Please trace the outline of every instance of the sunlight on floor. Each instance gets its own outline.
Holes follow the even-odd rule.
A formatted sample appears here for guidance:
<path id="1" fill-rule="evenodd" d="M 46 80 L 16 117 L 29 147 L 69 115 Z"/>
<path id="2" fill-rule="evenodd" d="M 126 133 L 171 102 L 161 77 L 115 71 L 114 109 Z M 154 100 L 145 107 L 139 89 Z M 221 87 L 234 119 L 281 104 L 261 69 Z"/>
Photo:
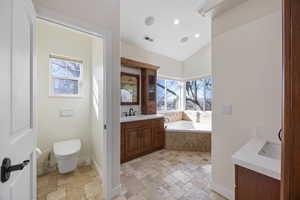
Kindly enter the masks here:
<path id="1" fill-rule="evenodd" d="M 38 200 L 103 200 L 102 189 L 102 182 L 94 166 L 84 166 L 79 168 L 73 172 L 66 174 L 62 175 L 57 172 L 52 172 L 46 175 L 38 177 Z"/>

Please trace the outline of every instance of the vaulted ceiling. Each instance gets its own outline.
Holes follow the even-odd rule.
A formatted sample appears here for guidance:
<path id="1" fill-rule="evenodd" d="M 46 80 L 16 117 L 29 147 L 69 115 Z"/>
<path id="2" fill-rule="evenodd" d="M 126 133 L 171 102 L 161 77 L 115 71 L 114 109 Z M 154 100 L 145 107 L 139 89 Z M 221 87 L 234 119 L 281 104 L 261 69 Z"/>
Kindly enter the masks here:
<path id="1" fill-rule="evenodd" d="M 199 8 L 204 4 L 205 0 L 125 0 L 121 0 L 121 39 L 126 42 L 136 45 L 150 51 L 173 58 L 180 61 L 187 59 L 201 48 L 209 43 L 211 39 L 211 17 L 209 16 L 204 17 L 197 12 Z M 145 20 L 148 17 L 152 17 L 148 21 L 150 25 L 146 25 Z M 144 39 L 149 36 L 148 40 Z"/>

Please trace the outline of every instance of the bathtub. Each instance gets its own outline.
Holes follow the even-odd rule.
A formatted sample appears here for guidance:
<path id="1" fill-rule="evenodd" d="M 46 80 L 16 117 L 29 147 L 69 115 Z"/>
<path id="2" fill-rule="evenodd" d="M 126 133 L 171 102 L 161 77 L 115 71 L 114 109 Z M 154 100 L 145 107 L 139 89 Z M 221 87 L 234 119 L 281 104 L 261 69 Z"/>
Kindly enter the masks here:
<path id="1" fill-rule="evenodd" d="M 166 143 L 165 148 L 169 150 L 193 151 L 206 152 L 211 152 L 211 125 L 207 123 L 197 123 L 190 121 L 177 121 L 173 122 L 165 123 L 166 135 Z"/>
<path id="2" fill-rule="evenodd" d="M 211 124 L 205 123 L 196 123 L 192 121 L 185 121 L 181 120 L 183 121 L 177 121 L 173 122 L 165 123 L 166 132 L 179 132 L 194 133 L 198 133 L 205 132 L 203 133 L 211 132 Z"/>

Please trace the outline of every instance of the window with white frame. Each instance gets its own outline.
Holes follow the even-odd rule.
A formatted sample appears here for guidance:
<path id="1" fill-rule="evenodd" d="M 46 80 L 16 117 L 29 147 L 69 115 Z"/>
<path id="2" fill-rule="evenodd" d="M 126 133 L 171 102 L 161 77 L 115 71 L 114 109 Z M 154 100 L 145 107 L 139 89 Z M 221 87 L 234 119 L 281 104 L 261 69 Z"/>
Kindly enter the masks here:
<path id="1" fill-rule="evenodd" d="M 211 77 L 208 77 L 199 79 L 195 80 L 192 80 L 186 81 L 185 88 L 185 94 L 186 98 L 185 103 L 185 108 L 186 110 L 207 111 L 211 111 L 212 109 L 212 79 Z"/>
<path id="2" fill-rule="evenodd" d="M 71 59 L 63 57 L 50 55 L 50 95 L 53 96 L 79 96 L 80 94 L 80 83 L 82 75 L 82 61 L 76 60 Z"/>
<path id="3" fill-rule="evenodd" d="M 173 110 L 177 110 L 181 109 L 182 87 L 182 83 L 183 82 L 174 80 L 160 79 L 158 77 L 157 82 L 157 110 L 160 111 Z"/>

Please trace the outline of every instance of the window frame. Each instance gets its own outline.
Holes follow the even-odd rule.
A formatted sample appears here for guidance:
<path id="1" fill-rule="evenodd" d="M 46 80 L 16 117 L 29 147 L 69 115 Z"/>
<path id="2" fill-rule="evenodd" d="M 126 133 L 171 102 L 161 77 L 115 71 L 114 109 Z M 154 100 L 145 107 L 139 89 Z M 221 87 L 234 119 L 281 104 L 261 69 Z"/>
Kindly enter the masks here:
<path id="1" fill-rule="evenodd" d="M 174 79 L 158 76 L 157 79 L 163 80 L 165 81 L 164 96 L 164 109 L 162 110 L 158 110 L 158 113 L 164 113 L 171 112 L 182 111 L 183 109 L 184 102 L 183 101 L 183 97 L 185 93 L 184 92 L 184 87 L 183 87 L 185 82 L 181 80 Z M 179 97 L 178 108 L 173 110 L 168 110 L 167 107 L 167 81 L 177 81 L 180 85 L 180 92 Z M 157 102 L 157 99 L 156 100 Z"/>
<path id="2" fill-rule="evenodd" d="M 50 54 L 49 57 L 49 71 L 48 75 L 49 79 L 49 97 L 60 98 L 82 98 L 81 89 L 82 85 L 83 69 L 83 61 L 81 60 L 68 57 L 64 56 L 59 56 L 54 54 Z M 52 74 L 52 61 L 53 59 L 64 60 L 64 61 L 75 62 L 79 64 L 80 64 L 80 74 L 79 78 L 72 78 L 61 76 L 56 76 Z M 53 80 L 56 79 L 69 80 L 78 81 L 78 93 L 76 94 L 56 94 L 54 93 Z"/>

